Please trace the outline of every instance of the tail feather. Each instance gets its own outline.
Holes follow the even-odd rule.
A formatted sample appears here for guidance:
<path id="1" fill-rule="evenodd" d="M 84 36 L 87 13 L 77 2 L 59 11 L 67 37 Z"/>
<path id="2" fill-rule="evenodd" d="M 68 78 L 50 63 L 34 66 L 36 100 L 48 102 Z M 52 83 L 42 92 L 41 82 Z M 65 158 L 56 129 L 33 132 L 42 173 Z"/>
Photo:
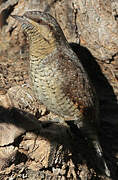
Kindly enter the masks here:
<path id="1" fill-rule="evenodd" d="M 104 173 L 109 177 L 110 176 L 110 172 L 108 168 L 104 158 L 103 156 L 103 152 L 99 141 L 97 131 L 95 127 L 94 129 L 94 127 L 87 124 L 86 125 L 82 123 L 75 121 L 74 120 L 74 124 L 79 128 L 82 133 L 82 134 L 87 140 L 88 145 L 92 146 L 90 145 L 92 145 L 95 151 L 97 158 L 97 162 L 96 160 L 97 166 L 97 168 Z"/>

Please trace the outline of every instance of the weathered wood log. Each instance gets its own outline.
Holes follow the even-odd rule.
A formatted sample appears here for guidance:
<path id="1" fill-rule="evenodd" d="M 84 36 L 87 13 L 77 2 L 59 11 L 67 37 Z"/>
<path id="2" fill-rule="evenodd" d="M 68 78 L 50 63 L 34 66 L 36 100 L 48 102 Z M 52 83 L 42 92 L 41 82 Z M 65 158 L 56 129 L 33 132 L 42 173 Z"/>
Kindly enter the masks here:
<path id="1" fill-rule="evenodd" d="M 0 8 L 5 24 L 1 24 L 2 28 L 0 32 L 0 84 L 1 98 L 0 105 L 4 106 L 4 108 L 9 108 L 10 102 L 8 94 L 11 95 L 13 101 L 10 107 L 15 107 L 19 109 L 8 113 L 6 109 L 4 109 L 5 116 L 7 114 L 12 113 L 13 121 L 16 116 L 21 117 L 26 121 L 27 117 L 33 119 L 29 116 L 30 112 L 35 118 L 40 118 L 40 120 L 47 120 L 49 112 L 42 109 L 35 101 L 29 102 L 29 99 L 24 91 L 16 87 L 17 85 L 21 86 L 29 83 L 28 74 L 28 55 L 27 57 L 28 46 L 26 39 L 16 21 L 9 17 L 9 13 L 21 15 L 28 9 L 48 12 L 56 18 L 63 30 L 66 37 L 69 42 L 74 42 L 70 45 L 80 58 L 92 81 L 96 88 L 100 102 L 101 120 L 101 140 L 105 154 L 110 163 L 110 169 L 114 180 L 117 176 L 117 168 L 116 164 L 118 160 L 117 154 L 118 150 L 117 134 L 118 132 L 117 126 L 118 114 L 117 110 L 118 108 L 118 59 L 117 55 L 118 51 L 118 39 L 117 24 L 118 4 L 116 0 L 112 1 L 94 1 L 64 0 L 58 1 L 48 0 L 44 1 L 30 0 L 28 1 L 20 0 L 18 1 L 7 1 Z M 3 131 L 10 135 L 7 140 L 11 143 L 11 146 L 8 142 L 6 147 L 2 144 L 0 152 L 3 155 L 6 151 L 6 159 L 3 157 L 0 162 L 3 166 L 4 171 L 0 172 L 0 177 L 7 178 L 11 176 L 17 179 L 25 177 L 28 179 L 35 179 L 41 177 L 44 179 L 61 179 L 67 177 L 71 179 L 77 178 L 82 180 L 87 179 L 98 178 L 97 173 L 96 177 L 93 169 L 89 171 L 87 165 L 85 155 L 89 156 L 87 151 L 84 149 L 87 149 L 80 137 L 78 137 L 77 145 L 73 145 L 72 140 L 63 126 L 63 129 L 56 125 L 44 126 L 42 129 L 42 134 L 36 131 L 29 133 L 26 128 L 20 135 L 20 140 L 15 135 L 11 142 L 10 138 L 15 131 L 11 132 L 13 128 L 8 128 L 9 131 Z M 60 140 L 62 136 L 56 135 L 57 142 L 54 141 L 55 131 L 62 132 L 65 141 L 69 138 L 69 144 L 74 148 L 72 152 L 70 147 L 64 145 Z M 46 138 L 44 133 L 49 134 L 52 139 Z M 11 87 L 15 86 L 14 91 L 10 92 Z M 60 166 L 58 159 L 62 160 Z M 28 113 L 22 114 L 22 110 Z M 50 157 L 53 163 L 49 163 Z M 5 123 L 4 128 L 8 127 L 8 122 L 6 127 Z M 42 158 L 42 163 L 38 160 Z M 25 102 L 22 98 L 26 97 Z M 100 180 L 104 177 L 100 176 Z M 18 91 L 21 94 L 18 96 Z M 19 127 L 14 127 L 18 129 L 19 132 Z M 14 146 L 14 140 L 16 143 Z M 26 132 L 26 134 L 21 134 Z M 55 162 L 57 157 L 57 162 Z"/>

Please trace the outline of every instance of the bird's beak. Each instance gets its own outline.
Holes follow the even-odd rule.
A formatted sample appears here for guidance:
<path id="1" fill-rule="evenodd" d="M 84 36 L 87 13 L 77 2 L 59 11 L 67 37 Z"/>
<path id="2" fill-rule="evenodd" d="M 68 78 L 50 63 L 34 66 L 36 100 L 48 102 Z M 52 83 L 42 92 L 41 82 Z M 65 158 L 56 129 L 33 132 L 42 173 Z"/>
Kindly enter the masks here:
<path id="1" fill-rule="evenodd" d="M 22 24 L 24 23 L 28 23 L 28 20 L 23 16 L 14 15 L 10 15 L 11 17 L 17 20 Z"/>

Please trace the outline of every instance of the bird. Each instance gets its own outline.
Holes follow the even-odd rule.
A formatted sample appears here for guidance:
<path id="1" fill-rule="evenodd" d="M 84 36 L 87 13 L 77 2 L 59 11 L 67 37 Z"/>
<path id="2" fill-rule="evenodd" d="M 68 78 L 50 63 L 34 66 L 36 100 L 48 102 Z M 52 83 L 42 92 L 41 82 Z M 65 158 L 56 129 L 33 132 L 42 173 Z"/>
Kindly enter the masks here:
<path id="1" fill-rule="evenodd" d="M 55 18 L 48 13 L 39 11 L 26 11 L 22 16 L 14 15 L 10 15 L 14 18 L 19 21 L 24 32 L 28 38 L 29 44 L 30 73 L 33 91 L 36 97 L 40 102 L 46 106 L 49 111 L 53 113 L 59 117 L 58 119 L 60 123 L 73 122 L 81 130 L 83 134 L 91 140 L 97 153 L 99 157 L 103 163 L 105 172 L 107 176 L 111 176 L 109 170 L 104 159 L 102 149 L 99 140 L 97 132 L 97 128 L 99 124 L 99 102 L 96 93 L 95 89 L 91 81 L 80 60 L 76 54 L 71 48 L 59 24 Z"/>

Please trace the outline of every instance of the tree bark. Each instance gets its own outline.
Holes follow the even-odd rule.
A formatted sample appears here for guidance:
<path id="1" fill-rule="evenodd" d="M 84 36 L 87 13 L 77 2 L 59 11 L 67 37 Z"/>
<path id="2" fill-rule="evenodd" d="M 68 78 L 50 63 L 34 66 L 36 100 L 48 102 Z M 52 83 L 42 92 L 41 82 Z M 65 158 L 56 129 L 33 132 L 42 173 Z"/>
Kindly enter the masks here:
<path id="1" fill-rule="evenodd" d="M 68 127 L 62 127 L 55 124 L 48 125 L 45 121 L 49 118 L 54 118 L 46 109 L 46 108 L 39 104 L 33 96 L 31 89 L 29 91 L 29 87 L 21 87 L 26 85 L 30 86 L 28 71 L 28 43 L 18 23 L 8 15 L 13 14 L 21 15 L 28 10 L 38 10 L 47 12 L 56 18 L 73 50 L 75 51 L 82 63 L 96 89 L 100 104 L 100 113 L 101 127 L 100 132 L 101 142 L 105 156 L 108 161 L 109 167 L 111 171 L 111 175 L 113 179 L 117 178 L 117 158 L 118 146 L 117 135 L 118 131 L 117 127 L 118 111 L 117 113 L 118 105 L 118 23 L 117 19 L 118 13 L 118 4 L 117 0 L 95 0 L 85 0 L 81 1 L 77 0 L 30 0 L 26 1 L 22 0 L 8 0 L 6 1 L 1 1 L 0 10 L 0 24 L 1 28 L 0 33 L 0 55 L 1 59 L 0 66 L 0 114 L 2 118 L 0 121 L 1 136 L 0 145 L 0 152 L 1 156 L 0 165 L 1 170 L 0 173 L 2 179 L 13 178 L 18 180 L 23 178 L 30 179 L 79 179 L 83 180 L 88 179 L 102 179 L 107 178 L 97 172 L 91 162 L 92 153 L 88 153 L 88 147 L 86 146 L 86 142 L 80 134 L 76 137 L 72 134 L 68 133 Z"/>

